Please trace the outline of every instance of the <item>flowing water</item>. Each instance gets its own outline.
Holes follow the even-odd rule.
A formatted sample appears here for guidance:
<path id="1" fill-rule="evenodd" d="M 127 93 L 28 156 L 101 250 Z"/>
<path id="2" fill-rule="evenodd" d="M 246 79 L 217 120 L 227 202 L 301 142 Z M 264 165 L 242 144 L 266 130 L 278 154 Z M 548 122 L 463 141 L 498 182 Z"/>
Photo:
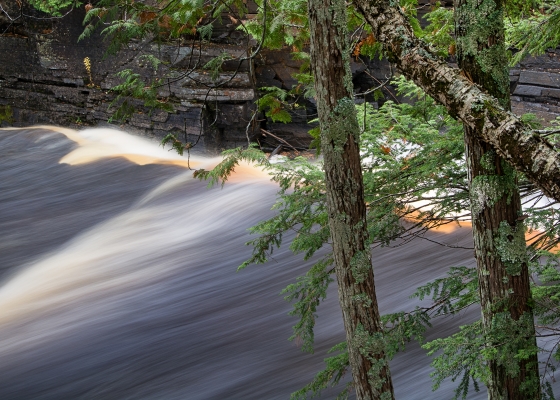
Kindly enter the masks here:
<path id="1" fill-rule="evenodd" d="M 288 341 L 295 319 L 287 315 L 291 307 L 278 293 L 311 265 L 284 248 L 274 253 L 273 262 L 236 273 L 236 267 L 250 255 L 248 228 L 269 215 L 276 189 L 264 173 L 244 166 L 224 188 L 206 189 L 206 184 L 192 178 L 192 171 L 185 167 L 185 160 L 138 138 L 110 130 L 75 131 L 45 128 L 0 130 L 0 399 L 288 399 L 290 393 L 305 385 L 323 365 L 326 349 L 345 339 L 334 284 L 319 314 L 316 338 L 317 349 L 314 355 L 303 353 L 296 343 Z M 400 247 L 374 250 L 373 258 L 381 313 L 414 308 L 415 301 L 408 298 L 418 285 L 444 275 L 449 266 L 473 265 L 472 250 L 443 247 L 423 239 Z M 397 399 L 451 399 L 455 385 L 447 381 L 438 392 L 431 392 L 430 360 L 418 346 L 412 345 L 391 363 Z M 477 316 L 477 309 L 436 324 L 428 338 L 450 334 Z M 468 228 L 458 228 L 451 232 L 431 232 L 430 239 L 467 247 L 472 246 Z M 191 164 L 202 167 L 214 161 L 196 157 Z M 333 399 L 337 392 L 328 390 L 321 398 Z M 473 394 L 469 398 L 486 398 L 485 393 Z"/>

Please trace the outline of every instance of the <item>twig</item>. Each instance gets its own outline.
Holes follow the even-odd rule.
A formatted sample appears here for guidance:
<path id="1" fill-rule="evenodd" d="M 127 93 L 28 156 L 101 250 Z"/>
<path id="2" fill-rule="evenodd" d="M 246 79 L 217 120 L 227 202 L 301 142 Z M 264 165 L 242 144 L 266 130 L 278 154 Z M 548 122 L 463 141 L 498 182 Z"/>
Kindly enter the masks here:
<path id="1" fill-rule="evenodd" d="M 272 133 L 261 128 L 261 131 L 266 135 L 264 136 L 269 135 L 271 136 L 282 143 L 286 144 L 288 146 L 297 152 L 298 150 L 293 146 L 289 143 L 283 139 L 273 134 Z"/>

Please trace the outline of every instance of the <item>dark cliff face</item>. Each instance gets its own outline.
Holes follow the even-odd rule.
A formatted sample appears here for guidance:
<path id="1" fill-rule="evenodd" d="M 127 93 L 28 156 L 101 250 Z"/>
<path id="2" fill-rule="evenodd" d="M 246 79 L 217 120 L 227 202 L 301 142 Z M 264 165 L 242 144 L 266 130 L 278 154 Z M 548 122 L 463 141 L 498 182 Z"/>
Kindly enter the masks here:
<path id="1" fill-rule="evenodd" d="M 7 16 L 3 15 L 1 25 L 3 34 L 0 38 L 0 51 L 4 56 L 0 58 L 0 103 L 11 107 L 15 125 L 24 125 L 40 123 L 71 124 L 79 118 L 86 120 L 88 102 L 91 102 L 90 91 L 86 86 L 86 72 L 82 60 L 89 54 L 91 58 L 100 58 L 104 50 L 90 40 L 77 44 L 80 26 L 79 19 L 83 17 L 83 11 L 77 10 L 62 19 L 43 20 L 34 18 L 42 16 L 30 9 L 23 9 L 24 15 L 20 15 L 14 4 L 9 12 L 14 21 L 9 21 Z"/>
<path id="2" fill-rule="evenodd" d="M 139 56 L 138 48 L 142 46 L 144 52 L 155 53 L 173 67 L 190 70 L 194 64 L 202 65 L 225 50 L 236 55 L 244 55 L 244 47 L 226 43 L 209 44 L 201 49 L 173 44 L 158 46 L 137 42 L 113 56 L 106 55 L 107 42 L 97 34 L 79 42 L 85 10 L 80 8 L 59 19 L 36 19 L 44 16 L 31 9 L 23 10 L 23 15 L 14 4 L 0 19 L 0 52 L 4 56 L 0 58 L 0 121 L 2 125 L 24 126 L 38 124 L 53 124 L 74 127 L 107 123 L 112 115 L 109 105 L 115 96 L 109 89 L 119 82 L 115 72 L 128 68 L 146 77 L 153 77 L 154 72 Z M 210 90 L 196 82 L 210 83 L 208 71 L 196 68 L 189 76 L 161 87 L 162 95 L 170 97 L 175 112 L 145 109 L 140 101 L 134 104 L 136 112 L 124 121 L 114 121 L 127 130 L 150 136 L 162 137 L 169 133 L 180 134 L 182 139 L 187 133 L 189 141 L 196 141 L 198 135 L 203 134 L 202 145 L 205 141 L 213 147 L 229 147 L 247 139 L 245 131 L 254 109 L 254 84 L 247 65 L 229 65 L 225 64 L 221 78 L 228 79 L 238 70 L 235 77 L 217 90 Z M 87 56 L 91 63 L 91 79 L 84 62 Z M 190 56 L 196 51 L 196 59 Z"/>
<path id="3" fill-rule="evenodd" d="M 77 40 L 83 30 L 84 8 L 75 9 L 62 18 L 49 19 L 30 8 L 20 10 L 15 2 L 2 2 L 7 13 L 0 14 L 0 125 L 24 126 L 38 124 L 51 124 L 75 127 L 86 125 L 95 126 L 111 121 L 112 112 L 108 107 L 115 96 L 109 89 L 120 81 L 114 76 L 117 71 L 129 68 L 146 77 L 154 77 L 154 72 L 139 56 L 138 48 L 155 54 L 167 62 L 168 66 L 183 71 L 192 70 L 188 76 L 167 84 L 160 89 L 161 95 L 169 97 L 175 111 L 146 110 L 139 101 L 134 104 L 135 112 L 126 121 L 113 121 L 128 131 L 160 138 L 169 133 L 176 133 L 183 139 L 193 142 L 202 134 L 199 147 L 217 150 L 246 143 L 247 135 L 257 137 L 261 127 L 288 140 L 296 146 L 305 147 L 310 142 L 308 121 L 316 117 L 313 101 L 306 101 L 306 107 L 292 112 L 293 124 L 272 123 L 261 116 L 247 129 L 258 93 L 256 87 L 273 86 L 290 89 L 297 83 L 290 75 L 299 71 L 300 64 L 292 59 L 288 51 L 262 51 L 253 61 L 252 69 L 246 61 L 238 67 L 237 62 L 226 62 L 219 78 L 227 83 L 215 90 L 210 90 L 204 85 L 212 83 L 208 72 L 200 67 L 224 51 L 236 56 L 246 56 L 246 41 L 239 32 L 228 26 L 218 26 L 214 29 L 213 42 L 205 42 L 200 49 L 196 41 L 180 44 L 153 45 L 135 42 L 115 56 L 106 56 L 107 41 L 97 34 L 81 41 Z M 529 59 L 511 71 L 512 105 L 516 113 L 533 112 L 545 120 L 553 119 L 560 111 L 560 50 L 550 52 L 543 56 Z M 360 93 L 378 85 L 391 75 L 387 63 L 375 60 L 366 63 L 352 62 L 352 68 L 355 91 Z M 91 62 L 91 80 L 84 64 L 86 56 Z M 387 92 L 386 98 L 394 100 L 394 96 Z M 268 144 L 274 146 L 279 143 L 273 140 Z"/>

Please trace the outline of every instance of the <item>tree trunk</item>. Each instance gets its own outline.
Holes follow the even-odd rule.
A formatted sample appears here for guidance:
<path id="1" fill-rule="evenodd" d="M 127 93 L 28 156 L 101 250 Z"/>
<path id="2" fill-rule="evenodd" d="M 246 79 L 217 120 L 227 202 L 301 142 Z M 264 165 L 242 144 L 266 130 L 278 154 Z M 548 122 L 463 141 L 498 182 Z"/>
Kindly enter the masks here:
<path id="1" fill-rule="evenodd" d="M 321 148 L 323 153 L 327 192 L 327 205 L 340 304 L 342 309 L 350 362 L 357 399 L 390 399 L 394 397 L 388 363 L 385 358 L 383 337 L 375 291 L 373 270 L 371 264 L 371 253 L 369 247 L 359 148 L 359 129 L 352 97 L 352 88 L 347 41 L 345 1 L 341 0 L 310 0 L 308 3 L 312 66 L 315 82 L 317 105 L 321 130 Z"/>
<path id="2" fill-rule="evenodd" d="M 409 24 L 400 8 L 393 6 L 394 0 L 352 0 L 355 6 L 372 28 L 377 41 L 382 42 L 396 66 L 407 78 L 412 80 L 431 96 L 446 107 L 451 115 L 460 120 L 468 127 L 475 129 L 479 139 L 491 145 L 501 157 L 535 184 L 541 188 L 546 195 L 560 201 L 560 155 L 549 142 L 534 132 L 509 111 L 505 110 L 497 99 L 483 92 L 456 69 L 448 66 L 446 62 L 437 57 L 425 43 L 415 37 Z"/>
<path id="3" fill-rule="evenodd" d="M 467 127 L 465 134 L 469 178 L 471 186 L 473 234 L 475 246 L 484 332 L 486 339 L 487 349 L 497 351 L 488 360 L 490 375 L 487 383 L 489 400 L 523 400 L 540 398 L 538 363 L 535 351 L 536 345 L 531 307 L 531 298 L 523 223 L 519 219 L 521 208 L 519 193 L 514 187 L 499 187 L 505 182 L 514 183 L 515 172 L 496 155 L 489 145 L 480 143 Z M 526 352 L 531 355 L 526 359 L 517 360 L 513 357 L 520 352 Z"/>
<path id="4" fill-rule="evenodd" d="M 471 209 L 484 334 L 489 357 L 488 364 L 490 375 L 487 382 L 489 400 L 516 400 L 540 398 L 539 375 L 532 313 L 530 305 L 531 297 L 523 223 L 520 219 L 522 211 L 515 171 L 496 154 L 490 145 L 479 141 L 479 131 L 483 129 L 483 120 L 475 127 L 465 126 L 466 153 L 471 199 Z M 455 31 L 458 63 L 467 76 L 500 101 L 504 109 L 510 109 L 509 78 L 504 38 L 503 12 L 501 0 L 455 0 Z M 518 360 L 513 357 L 521 352 L 532 355 L 527 358 Z M 508 342 L 503 343 L 504 334 L 497 329 L 507 329 Z"/>

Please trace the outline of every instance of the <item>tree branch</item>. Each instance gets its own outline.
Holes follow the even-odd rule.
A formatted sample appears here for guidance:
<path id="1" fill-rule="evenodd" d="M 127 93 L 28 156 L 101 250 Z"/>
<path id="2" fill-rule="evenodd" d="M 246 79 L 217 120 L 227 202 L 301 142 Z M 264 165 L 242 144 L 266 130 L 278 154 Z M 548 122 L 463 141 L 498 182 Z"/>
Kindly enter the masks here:
<path id="1" fill-rule="evenodd" d="M 401 10 L 391 5 L 391 0 L 353 0 L 354 5 L 372 27 L 375 38 L 384 45 L 389 58 L 406 77 L 412 80 L 432 97 L 445 106 L 453 117 L 462 121 L 466 125 L 473 128 L 478 127 L 479 139 L 492 145 L 500 156 L 544 191 L 546 195 L 560 201 L 560 156 L 551 143 L 534 131 L 511 112 L 504 110 L 496 99 L 483 92 L 479 87 L 471 82 L 456 69 L 451 67 L 443 60 L 437 57 L 429 46 L 414 36 L 411 26 Z"/>

